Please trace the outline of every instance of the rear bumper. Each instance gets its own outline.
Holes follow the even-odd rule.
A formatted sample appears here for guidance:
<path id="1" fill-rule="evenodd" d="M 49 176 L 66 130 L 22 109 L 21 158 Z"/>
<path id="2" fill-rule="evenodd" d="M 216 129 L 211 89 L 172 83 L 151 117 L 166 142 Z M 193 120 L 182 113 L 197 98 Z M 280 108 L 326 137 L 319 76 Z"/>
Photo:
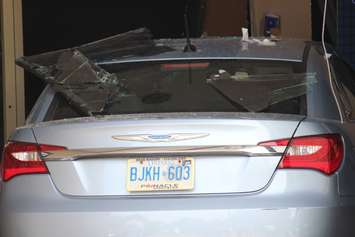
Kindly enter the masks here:
<path id="1" fill-rule="evenodd" d="M 75 236 L 79 237 L 118 236 L 170 236 L 174 237 L 187 236 L 215 237 L 220 236 L 267 236 L 274 237 L 297 236 L 301 237 L 316 236 L 324 237 L 331 236 L 354 236 L 353 225 L 348 218 L 336 218 L 344 215 L 348 216 L 350 212 L 340 209 L 298 209 L 262 210 L 212 210 L 190 211 L 166 211 L 118 213 L 114 212 L 85 212 L 41 213 L 23 213 L 13 214 L 7 217 L 6 225 L 2 231 L 1 236 L 15 237 L 52 237 Z M 350 219 L 354 222 L 354 213 Z"/>
<path id="2" fill-rule="evenodd" d="M 338 198 L 336 176 L 326 177 L 315 172 L 285 171 L 278 171 L 270 185 L 264 192 L 247 195 L 219 195 L 172 197 L 161 196 L 132 198 L 133 197 L 88 198 L 68 197 L 58 193 L 47 175 L 19 177 L 4 185 L 1 195 L 1 221 L 0 236 L 13 237 L 50 237 L 74 236 L 78 237 L 119 236 L 167 236 L 171 237 L 190 236 L 212 237 L 247 236 L 297 237 L 320 236 L 355 236 L 355 207 L 351 199 L 345 204 Z M 310 178 L 306 188 L 304 183 L 294 181 L 300 178 Z"/>

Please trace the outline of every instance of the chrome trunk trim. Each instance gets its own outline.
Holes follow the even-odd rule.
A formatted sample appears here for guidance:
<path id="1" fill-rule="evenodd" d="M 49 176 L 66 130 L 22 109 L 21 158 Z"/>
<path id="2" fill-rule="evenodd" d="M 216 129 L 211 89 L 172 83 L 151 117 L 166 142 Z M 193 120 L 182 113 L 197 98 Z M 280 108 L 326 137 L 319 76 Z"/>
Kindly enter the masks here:
<path id="1" fill-rule="evenodd" d="M 232 146 L 191 146 L 169 147 L 145 147 L 123 148 L 97 149 L 64 150 L 57 151 L 43 152 L 41 154 L 41 158 L 45 161 L 73 161 L 83 159 L 119 158 L 136 157 L 155 157 L 178 156 L 225 156 L 248 157 L 282 156 L 283 153 L 286 147 L 276 146 L 278 147 L 269 147 L 250 145 L 235 146 L 231 145 Z"/>

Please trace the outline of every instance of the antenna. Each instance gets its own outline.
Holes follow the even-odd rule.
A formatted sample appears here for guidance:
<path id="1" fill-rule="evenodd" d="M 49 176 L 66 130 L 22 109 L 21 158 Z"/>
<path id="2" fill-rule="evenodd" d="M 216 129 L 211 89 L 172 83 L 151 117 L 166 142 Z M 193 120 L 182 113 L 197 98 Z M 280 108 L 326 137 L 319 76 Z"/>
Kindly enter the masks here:
<path id="1" fill-rule="evenodd" d="M 196 47 L 191 43 L 190 37 L 189 20 L 188 16 L 189 8 L 189 2 L 191 1 L 188 1 L 185 8 L 184 18 L 185 28 L 186 44 L 184 48 L 184 52 L 194 52 L 196 51 Z"/>

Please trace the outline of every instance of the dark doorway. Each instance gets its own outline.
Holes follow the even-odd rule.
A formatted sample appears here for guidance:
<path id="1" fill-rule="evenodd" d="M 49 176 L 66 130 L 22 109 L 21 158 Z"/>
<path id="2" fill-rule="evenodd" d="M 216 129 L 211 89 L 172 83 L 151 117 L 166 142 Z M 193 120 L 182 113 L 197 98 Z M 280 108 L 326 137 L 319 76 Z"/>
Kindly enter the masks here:
<path id="1" fill-rule="evenodd" d="M 31 55 L 58 49 L 71 47 L 137 28 L 146 27 L 151 30 L 155 38 L 177 38 L 184 36 L 184 13 L 186 4 L 188 0 L 167 0 L 142 1 L 134 0 L 126 1 L 108 0 L 99 2 L 97 1 L 70 1 L 66 0 L 58 1 L 38 0 L 36 1 L 23 1 L 24 46 L 24 51 L 25 55 Z M 26 74 L 26 114 L 28 114 L 34 103 L 44 86 L 42 82 L 36 79 L 33 79 L 31 75 Z M 200 36 L 202 29 L 201 19 L 202 9 L 203 5 L 200 0 L 191 0 L 190 7 L 191 36 L 195 37 Z"/>
<path id="2" fill-rule="evenodd" d="M 326 29 L 325 34 L 325 38 L 326 42 L 334 46 L 338 45 L 337 44 L 337 37 L 338 15 L 338 11 L 337 0 L 330 0 L 328 1 L 327 12 Z M 312 0 L 312 37 L 314 41 L 321 41 L 322 37 L 323 14 L 324 12 L 324 0 Z"/>

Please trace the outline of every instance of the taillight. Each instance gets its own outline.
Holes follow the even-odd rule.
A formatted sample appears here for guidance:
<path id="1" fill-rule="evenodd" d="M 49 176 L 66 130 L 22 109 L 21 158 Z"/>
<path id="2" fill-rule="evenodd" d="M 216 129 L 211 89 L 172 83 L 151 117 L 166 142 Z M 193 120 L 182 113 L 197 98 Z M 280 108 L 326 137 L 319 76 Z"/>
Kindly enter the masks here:
<path id="1" fill-rule="evenodd" d="M 41 145 L 30 143 L 14 142 L 10 142 L 5 146 L 3 154 L 3 159 L 1 163 L 1 169 L 2 177 L 3 181 L 7 181 L 16 176 L 26 174 L 41 174 L 48 173 L 48 170 L 44 162 L 41 160 L 40 155 L 41 152 L 45 152 L 57 150 L 65 150 L 66 148 L 64 147 L 48 145 Z"/>
<path id="2" fill-rule="evenodd" d="M 344 155 L 342 138 L 339 135 L 333 134 L 328 135 L 310 136 L 293 138 L 289 143 L 289 139 L 265 142 L 258 144 L 261 146 L 269 147 L 270 149 L 274 149 L 282 147 L 287 148 L 279 165 L 278 169 L 290 169 L 294 168 L 305 169 L 312 169 L 320 171 L 325 174 L 330 175 L 337 171 L 341 164 Z"/>

